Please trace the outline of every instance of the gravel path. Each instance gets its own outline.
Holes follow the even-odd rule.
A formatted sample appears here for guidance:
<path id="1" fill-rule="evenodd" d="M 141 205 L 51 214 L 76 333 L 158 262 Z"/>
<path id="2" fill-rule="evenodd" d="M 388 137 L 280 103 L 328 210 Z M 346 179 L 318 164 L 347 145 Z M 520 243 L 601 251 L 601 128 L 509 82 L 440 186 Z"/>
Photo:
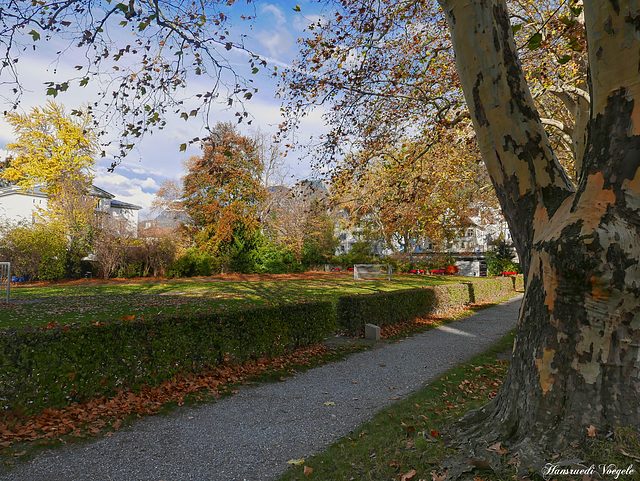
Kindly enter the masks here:
<path id="1" fill-rule="evenodd" d="M 274 480 L 289 467 L 286 462 L 293 458 L 306 458 L 320 451 L 371 418 L 377 411 L 414 392 L 449 368 L 486 349 L 515 327 L 521 300 L 520 296 L 503 304 L 484 310 L 462 320 L 383 347 L 350 356 L 347 360 L 328 364 L 288 378 L 285 382 L 243 387 L 238 394 L 207 406 L 179 408 L 164 416 L 147 417 L 107 437 L 85 444 L 44 452 L 28 462 L 20 464 L 0 477 L 4 481 L 179 481 Z"/>

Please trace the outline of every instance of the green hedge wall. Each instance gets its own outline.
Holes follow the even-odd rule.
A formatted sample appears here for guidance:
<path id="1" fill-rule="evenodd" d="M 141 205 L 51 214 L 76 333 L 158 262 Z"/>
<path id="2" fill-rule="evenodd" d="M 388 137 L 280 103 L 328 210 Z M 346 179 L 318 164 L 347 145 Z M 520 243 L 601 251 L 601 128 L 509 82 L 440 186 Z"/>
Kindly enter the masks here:
<path id="1" fill-rule="evenodd" d="M 477 303 L 486 302 L 500 297 L 510 292 L 514 291 L 514 277 L 496 277 L 494 278 L 471 280 L 466 282 L 469 286 L 471 303 Z"/>
<path id="2" fill-rule="evenodd" d="M 524 291 L 524 276 L 522 275 L 518 275 L 514 277 L 514 289 L 517 291 Z"/>
<path id="3" fill-rule="evenodd" d="M 514 278 L 508 277 L 472 280 L 456 284 L 442 285 L 424 288 L 362 295 L 352 295 L 339 298 L 336 310 L 337 325 L 340 330 L 345 331 L 353 335 L 359 335 L 364 328 L 365 323 L 371 323 L 380 326 L 389 325 L 436 313 L 471 303 L 487 302 L 514 291 Z"/>
<path id="4" fill-rule="evenodd" d="M 396 323 L 409 319 L 425 315 L 433 311 L 437 303 L 434 289 L 421 289 L 401 290 L 374 294 L 341 296 L 337 301 L 336 312 L 337 325 L 340 330 L 345 331 L 353 335 L 359 335 L 366 322 L 382 326 Z"/>
<path id="5" fill-rule="evenodd" d="M 228 352 L 240 361 L 252 356 L 281 354 L 285 349 L 321 341 L 335 326 L 334 308 L 330 302 L 310 302 L 308 303 L 286 304 L 236 311 L 186 317 L 158 318 L 142 321 L 110 321 L 104 323 L 40 329 L 11 329 L 0 334 L 0 412 L 19 409 L 26 413 L 36 413 L 44 408 L 64 406 L 96 396 L 113 394 L 120 387 L 140 387 L 146 385 L 154 385 L 179 373 L 192 372 L 208 365 L 216 365 Z"/>

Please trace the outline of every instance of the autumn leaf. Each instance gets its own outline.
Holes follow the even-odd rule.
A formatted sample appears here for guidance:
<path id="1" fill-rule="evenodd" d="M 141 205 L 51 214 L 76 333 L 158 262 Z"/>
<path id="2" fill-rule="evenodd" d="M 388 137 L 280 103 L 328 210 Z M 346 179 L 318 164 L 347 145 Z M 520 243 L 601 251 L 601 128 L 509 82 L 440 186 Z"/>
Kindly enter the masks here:
<path id="1" fill-rule="evenodd" d="M 302 465 L 305 461 L 304 457 L 299 459 L 292 459 L 288 461 L 287 460 L 287 464 L 295 465 L 297 466 Z"/>
<path id="2" fill-rule="evenodd" d="M 431 476 L 432 474 L 432 481 L 445 481 L 447 474 L 448 473 L 444 473 L 440 475 L 437 475 L 435 471 L 432 471 Z"/>
<path id="3" fill-rule="evenodd" d="M 308 466 L 304 466 L 304 471 L 303 471 L 305 476 L 306 476 L 310 475 L 313 471 L 313 468 L 312 468 Z"/>
<path id="4" fill-rule="evenodd" d="M 486 449 L 491 452 L 495 452 L 499 454 L 504 455 L 509 453 L 510 452 L 501 446 L 501 442 L 499 442 L 487 448 Z"/>
<path id="5" fill-rule="evenodd" d="M 592 425 L 590 425 L 587 429 L 588 436 L 591 437 L 595 437 L 596 435 L 596 428 Z"/>
<path id="6" fill-rule="evenodd" d="M 402 480 L 400 481 L 409 481 L 413 479 L 417 473 L 418 472 L 414 469 L 413 469 L 408 472 L 402 475 L 400 479 Z"/>
<path id="7" fill-rule="evenodd" d="M 328 401 L 323 404 L 326 406 L 335 406 L 335 403 L 330 401 Z"/>

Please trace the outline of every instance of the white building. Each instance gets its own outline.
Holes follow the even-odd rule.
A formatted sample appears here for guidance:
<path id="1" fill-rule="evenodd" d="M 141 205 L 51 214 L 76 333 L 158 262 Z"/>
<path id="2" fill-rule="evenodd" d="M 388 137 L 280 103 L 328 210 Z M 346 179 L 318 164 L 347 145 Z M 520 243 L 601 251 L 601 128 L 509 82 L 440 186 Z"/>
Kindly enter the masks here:
<path id="1" fill-rule="evenodd" d="M 49 196 L 38 187 L 25 190 L 18 186 L 0 187 L 0 219 L 7 220 L 14 223 L 33 223 L 38 209 L 47 209 Z M 110 215 L 113 219 L 124 222 L 126 231 L 133 237 L 137 237 L 138 211 L 142 208 L 136 205 L 117 200 L 114 195 L 104 190 L 92 185 L 88 193 L 98 199 L 97 210 Z"/>

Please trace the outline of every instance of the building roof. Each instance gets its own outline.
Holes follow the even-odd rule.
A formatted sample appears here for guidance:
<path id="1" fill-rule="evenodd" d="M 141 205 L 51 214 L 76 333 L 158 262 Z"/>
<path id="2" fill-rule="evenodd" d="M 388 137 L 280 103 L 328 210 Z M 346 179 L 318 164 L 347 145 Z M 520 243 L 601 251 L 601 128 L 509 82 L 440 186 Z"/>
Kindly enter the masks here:
<path id="1" fill-rule="evenodd" d="M 42 185 L 37 185 L 32 188 L 25 189 L 16 185 L 9 185 L 11 186 L 0 187 L 0 197 L 15 195 L 27 195 L 37 197 L 48 198 L 48 194 L 43 191 Z M 142 207 L 122 201 L 115 200 L 115 195 L 110 193 L 105 190 L 92 184 L 89 190 L 89 194 L 95 197 L 107 199 L 111 200 L 111 206 L 122 209 L 140 210 Z"/>
<path id="2" fill-rule="evenodd" d="M 113 199 L 111 201 L 111 207 L 114 208 L 112 207 L 123 209 L 139 210 L 143 208 L 142 207 L 137 205 Z"/>
<path id="3" fill-rule="evenodd" d="M 45 198 L 49 196 L 41 190 L 40 186 L 35 186 L 34 188 L 26 189 L 16 185 L 9 185 L 11 186 L 0 187 L 0 197 L 12 195 L 30 195 L 36 197 L 41 197 Z"/>

